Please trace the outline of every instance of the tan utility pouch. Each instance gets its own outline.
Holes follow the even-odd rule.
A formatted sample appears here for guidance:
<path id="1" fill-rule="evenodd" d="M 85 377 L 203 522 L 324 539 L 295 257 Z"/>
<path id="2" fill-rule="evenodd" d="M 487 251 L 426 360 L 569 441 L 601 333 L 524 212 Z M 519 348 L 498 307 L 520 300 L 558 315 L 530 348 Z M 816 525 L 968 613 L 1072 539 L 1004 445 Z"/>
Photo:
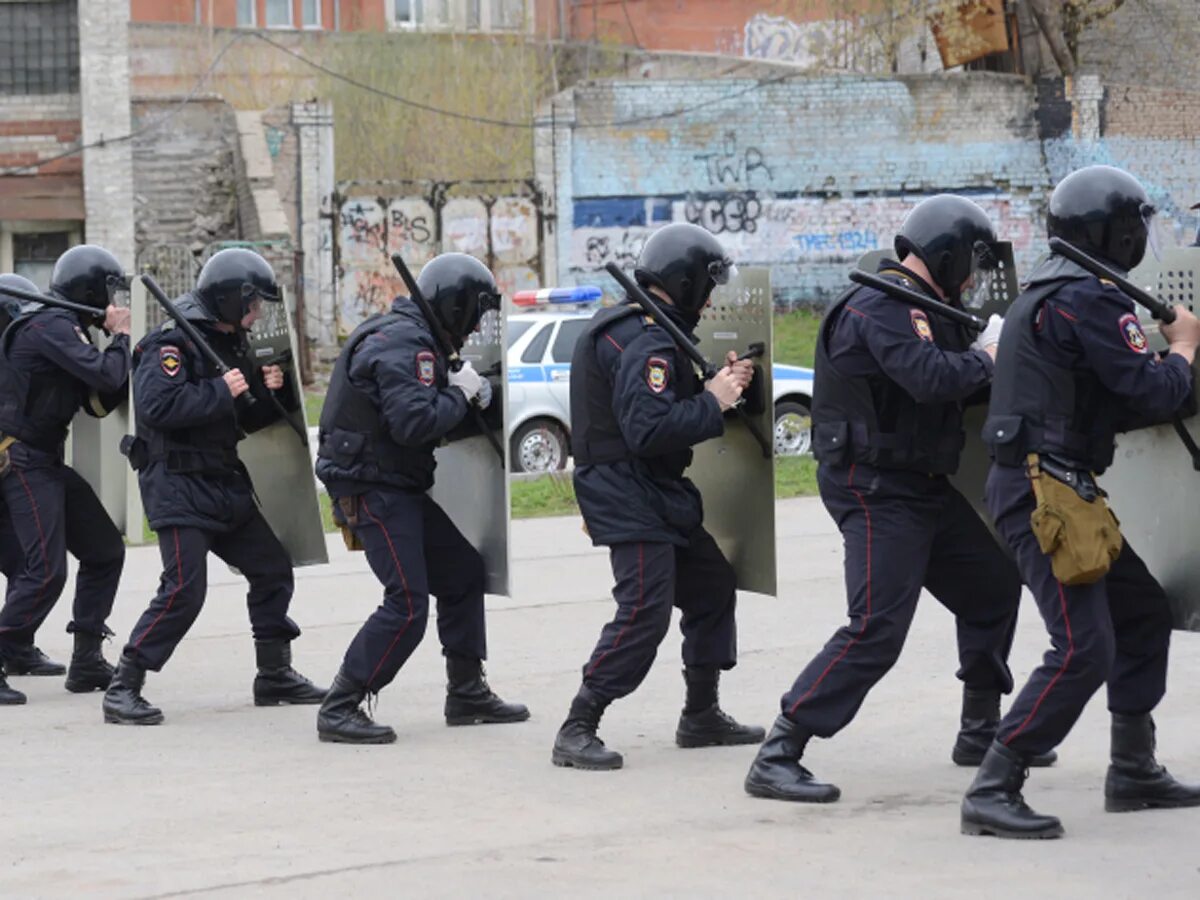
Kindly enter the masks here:
<path id="1" fill-rule="evenodd" d="M 1027 459 L 1029 475 L 1037 503 L 1031 518 L 1032 530 L 1042 551 L 1050 557 L 1054 576 L 1063 585 L 1091 584 L 1103 578 L 1120 553 L 1123 542 L 1118 521 L 1101 495 L 1090 501 L 1080 496 L 1075 489 L 1043 472 L 1037 454 L 1029 454 Z"/>
<path id="2" fill-rule="evenodd" d="M 338 523 L 347 551 L 364 551 L 365 549 L 357 534 L 356 528 L 358 524 L 357 497 L 343 497 L 336 500 L 343 519 L 343 523 Z"/>

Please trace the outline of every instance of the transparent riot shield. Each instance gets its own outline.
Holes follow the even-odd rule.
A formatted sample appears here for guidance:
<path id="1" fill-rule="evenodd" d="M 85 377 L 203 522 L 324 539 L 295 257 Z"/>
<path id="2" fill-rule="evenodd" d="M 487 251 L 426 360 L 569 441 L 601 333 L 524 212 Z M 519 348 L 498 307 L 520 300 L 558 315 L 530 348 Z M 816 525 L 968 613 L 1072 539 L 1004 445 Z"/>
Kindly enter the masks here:
<path id="1" fill-rule="evenodd" d="M 291 323 L 295 320 L 286 291 L 282 303 L 262 303 L 263 314 L 250 333 L 250 354 L 256 366 L 279 365 L 286 374 L 285 389 L 276 393 L 285 408 L 299 406 L 287 414 L 305 433 L 303 441 L 293 426 L 282 419 L 248 436 L 239 443 L 238 454 L 248 469 L 265 518 L 289 554 L 294 566 L 316 565 L 329 562 L 313 473 L 298 363 L 298 347 Z M 284 396 L 289 390 L 293 397 Z"/>
<path id="2" fill-rule="evenodd" d="M 742 415 L 727 413 L 725 434 L 696 446 L 693 462 L 687 473 L 697 486 L 704 498 L 704 523 L 736 571 L 739 589 L 774 596 L 776 592 L 775 515 L 773 436 L 772 343 L 772 301 L 768 268 L 741 269 L 736 280 L 716 290 L 697 330 L 700 351 L 717 367 L 730 349 L 743 355 L 752 343 L 763 343 L 764 353 L 757 360 L 754 393 L 760 402 L 743 404 L 757 436 Z"/>
<path id="3" fill-rule="evenodd" d="M 1160 581 L 1172 604 L 1176 628 L 1200 632 L 1200 555 L 1197 551 L 1197 531 L 1200 526 L 1200 473 L 1194 470 L 1190 456 L 1171 425 L 1162 425 L 1118 435 L 1115 462 L 1100 479 L 1101 486 L 1108 492 L 1110 505 L 1119 519 L 1124 537 L 1145 561 L 1151 573 Z M 1129 279 L 1169 304 L 1181 304 L 1195 311 L 1200 283 L 1200 248 L 1191 247 L 1168 250 L 1161 260 L 1145 263 L 1131 274 Z M 1146 312 L 1141 309 L 1143 322 L 1152 351 L 1162 350 L 1166 345 Z M 1193 416 L 1184 423 L 1194 440 L 1200 442 L 1200 422 Z"/>
<path id="4" fill-rule="evenodd" d="M 964 411 L 965 442 L 958 471 L 950 480 L 995 535 L 994 527 L 990 516 L 984 507 L 984 490 L 990 465 L 990 456 L 981 436 L 988 409 L 986 401 L 968 406 Z M 1020 292 L 1011 242 L 999 242 L 998 247 L 998 265 L 994 269 L 978 275 L 974 287 L 964 294 L 963 304 L 970 312 L 985 318 L 993 314 L 1004 316 Z M 1007 550 L 1007 544 L 998 539 L 1001 546 Z"/>
<path id="5" fill-rule="evenodd" d="M 466 538 L 483 555 L 486 577 L 485 589 L 489 594 L 510 596 L 510 499 L 506 460 L 502 462 L 490 442 L 473 427 L 470 415 L 462 430 L 470 436 L 453 438 L 437 449 L 435 483 L 429 494 L 445 511 Z M 492 432 L 507 458 L 508 410 L 506 361 L 504 356 L 506 321 L 499 312 L 490 312 L 483 317 L 479 331 L 471 337 L 461 352 L 462 359 L 470 361 L 479 374 L 487 375 L 493 386 L 493 405 L 500 404 L 498 410 L 490 409 L 486 418 L 490 426 L 500 426 Z"/>

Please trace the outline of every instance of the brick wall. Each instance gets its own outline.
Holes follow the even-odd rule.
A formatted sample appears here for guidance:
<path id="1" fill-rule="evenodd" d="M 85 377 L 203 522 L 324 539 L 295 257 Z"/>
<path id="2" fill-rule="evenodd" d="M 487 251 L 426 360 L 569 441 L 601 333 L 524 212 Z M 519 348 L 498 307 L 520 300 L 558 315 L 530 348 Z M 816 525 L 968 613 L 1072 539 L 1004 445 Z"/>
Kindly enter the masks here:
<path id="1" fill-rule="evenodd" d="M 914 201 L 928 194 L 952 190 L 972 193 L 992 214 L 1027 265 L 1037 253 L 1034 224 L 1047 176 L 1037 140 L 1033 90 L 1022 80 L 1007 76 L 981 74 L 934 78 L 795 77 L 769 85 L 741 80 L 624 82 L 579 86 L 570 105 L 557 108 L 557 141 L 540 136 L 539 174 L 557 168 L 555 254 L 560 279 L 595 280 L 606 261 L 633 262 L 648 232 L 669 221 L 690 221 L 717 233 L 741 263 L 771 266 L 777 299 L 782 303 L 826 300 L 842 288 L 846 269 L 865 251 L 890 247 L 895 230 Z M 683 115 L 653 119 L 678 109 L 691 110 Z M 611 122 L 632 122 L 628 126 L 601 127 Z"/>
<path id="2" fill-rule="evenodd" d="M 823 302 L 844 288 L 846 271 L 865 251 L 888 248 L 906 212 L 921 198 L 944 190 L 969 194 L 991 214 L 1001 236 L 1013 242 L 1019 271 L 1027 271 L 1044 250 L 1043 209 L 1052 186 L 1073 168 L 1098 161 L 1123 166 L 1142 178 L 1177 244 L 1189 242 L 1197 219 L 1188 208 L 1200 198 L 1197 96 L 1185 92 L 1131 88 L 1119 95 L 1092 76 L 1072 83 L 1030 82 L 1012 76 L 978 74 L 879 78 L 844 76 L 796 76 L 771 84 L 739 80 L 624 82 L 582 85 L 565 93 L 543 111 L 536 150 L 538 176 L 554 214 L 549 276 L 567 282 L 604 282 L 603 265 L 610 260 L 631 266 L 649 232 L 667 222 L 690 221 L 717 233 L 740 263 L 770 266 L 777 302 Z"/>
<path id="3" fill-rule="evenodd" d="M 19 173 L 0 177 L 0 217 L 9 220 L 80 220 L 84 217 L 81 156 L 76 155 L 41 164 L 78 144 L 81 130 L 79 95 L 75 94 L 0 96 L 0 173 L 20 169 Z"/>

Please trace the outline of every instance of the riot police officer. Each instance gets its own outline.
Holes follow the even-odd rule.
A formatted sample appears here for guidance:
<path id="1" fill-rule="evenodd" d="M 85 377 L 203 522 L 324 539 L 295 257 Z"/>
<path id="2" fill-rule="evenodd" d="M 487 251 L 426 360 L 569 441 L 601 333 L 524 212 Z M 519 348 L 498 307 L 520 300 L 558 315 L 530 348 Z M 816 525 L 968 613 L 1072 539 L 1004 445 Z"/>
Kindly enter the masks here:
<path id="1" fill-rule="evenodd" d="M 0 434 L 7 443 L 9 467 L 0 484 L 24 562 L 9 581 L 6 602 L 0 614 L 0 654 L 9 675 L 59 675 L 67 671 L 34 646 L 34 635 L 56 602 L 66 582 L 68 550 L 79 560 L 72 620 L 66 629 L 74 635 L 74 648 L 65 686 L 73 693 L 104 689 L 114 671 L 100 652 L 125 558 L 122 536 L 87 482 L 63 461 L 69 423 L 81 408 L 92 416 L 105 416 L 126 400 L 130 365 L 128 309 L 114 305 L 115 294 L 127 289 L 127 281 L 115 256 L 99 246 L 79 245 L 65 252 L 52 268 L 50 295 L 95 310 L 91 315 L 45 305 L 24 309 L 4 332 L 0 368 Z M 100 325 L 113 339 L 103 351 L 93 343 L 88 328 Z M 11 286 L 37 291 L 29 281 L 7 274 Z"/>
<path id="2" fill-rule="evenodd" d="M 293 592 L 293 573 L 290 558 L 259 510 L 247 470 L 236 455 L 239 439 L 277 421 L 280 415 L 268 392 L 277 391 L 294 410 L 300 400 L 279 366 L 253 367 L 246 334 L 261 314 L 261 303 L 282 301 L 272 266 L 251 249 L 233 248 L 216 252 L 202 267 L 195 289 L 175 304 L 230 370 L 223 375 L 171 321 L 153 330 L 140 341 L 134 352 L 134 402 L 137 438 L 126 437 L 122 447 L 136 472 L 149 524 L 156 531 L 163 564 L 159 590 L 134 627 L 102 704 L 106 723 L 152 725 L 162 723 L 164 714 L 141 696 L 146 670 L 160 671 L 199 614 L 206 596 L 207 554 L 211 551 L 246 577 L 249 585 L 247 600 L 256 652 L 257 672 L 252 689 L 255 705 L 318 704 L 325 694 L 292 668 L 291 643 L 301 631 L 287 615 Z M 255 402 L 238 401 L 248 393 Z"/>
<path id="3" fill-rule="evenodd" d="M 673 606 L 681 607 L 686 698 L 675 736 L 681 748 L 761 742 L 764 729 L 741 725 L 719 708 L 718 674 L 736 665 L 736 574 L 704 526 L 700 494 L 684 473 L 692 458 L 691 446 L 724 433 L 723 414 L 735 405 L 754 374 L 751 363 L 729 360 L 713 379 L 701 385 L 689 360 L 666 332 L 629 300 L 597 313 L 573 353 L 571 387 L 572 451 L 575 459 L 574 486 L 585 525 L 594 544 L 610 547 L 617 614 L 604 628 L 582 675 L 582 684 L 554 741 L 552 763 L 584 769 L 620 769 L 624 759 L 596 736 L 601 715 L 611 702 L 632 692 L 643 681 L 668 630 Z M 638 284 L 658 298 L 664 313 L 691 336 L 715 286 L 727 283 L 736 268 L 716 238 L 698 226 L 673 223 L 650 235 L 634 268 Z"/>
<path id="4" fill-rule="evenodd" d="M 449 680 L 444 715 L 448 725 L 521 722 L 530 717 L 525 705 L 505 703 L 490 688 L 482 671 L 486 652 L 483 559 L 427 491 L 434 485 L 434 448 L 465 421 L 471 402 L 487 409 L 492 399 L 492 384 L 467 362 L 453 372 L 433 330 L 440 327 L 457 350 L 478 326 L 484 312 L 499 309 L 500 297 L 493 275 L 481 262 L 465 254 L 447 252 L 423 266 L 416 284 L 438 322 L 428 322 L 411 299 L 397 296 L 389 312 L 369 318 L 350 336 L 335 366 L 321 420 L 317 473 L 334 501 L 334 518 L 365 556 L 384 589 L 383 601 L 353 638 L 316 722 L 321 741 L 369 744 L 394 742 L 395 730 L 374 722 L 360 705 L 390 683 L 423 638 L 431 593 L 437 597 L 437 623 Z"/>
<path id="5" fill-rule="evenodd" d="M 839 628 L 781 699 L 781 712 L 745 779 L 745 790 L 757 797 L 804 802 L 832 802 L 840 796 L 838 787 L 817 781 L 799 762 L 811 737 L 832 737 L 852 721 L 869 691 L 897 661 L 924 587 L 957 617 L 961 680 L 964 684 L 962 727 L 951 756 L 961 765 L 979 764 L 999 722 L 1000 695 L 1013 687 L 1007 663 L 1020 593 L 1019 575 L 973 509 L 947 478 L 957 471 L 963 440 L 963 404 L 990 384 L 1001 321 L 995 316 L 973 342 L 962 326 L 872 288 L 855 286 L 834 303 L 823 320 L 816 349 L 813 425 L 820 497 L 844 536 L 849 625 Z M 958 306 L 978 267 L 998 262 L 995 231 L 983 210 L 967 198 L 939 194 L 921 202 L 908 214 L 894 242 L 898 260 L 883 260 L 880 276 L 938 302 Z"/>
<path id="6" fill-rule="evenodd" d="M 17 575 L 24 563 L 19 540 L 13 528 L 3 496 L 0 492 L 0 571 L 9 582 Z M 7 329 L 8 325 L 20 315 L 21 300 L 0 292 L 0 335 Z M 0 656 L 0 705 L 18 705 L 26 702 L 25 694 L 8 686 L 6 679 L 3 660 Z M 23 277 L 12 274 L 0 275 L 0 291 L 8 285 L 37 293 L 36 286 Z M 6 438 L 0 437 L 0 478 L 9 466 L 8 460 Z"/>
<path id="7" fill-rule="evenodd" d="M 1174 415 L 1192 392 L 1191 366 L 1200 338 L 1200 322 L 1181 306 L 1174 323 L 1160 328 L 1170 347 L 1164 358 L 1150 353 L 1131 298 L 1066 259 L 1053 254 L 1031 274 L 1028 285 L 1006 317 L 984 435 L 993 459 L 986 490 L 986 503 L 1043 615 L 1052 645 L 1008 711 L 962 804 L 962 832 L 1020 838 L 1056 838 L 1064 832 L 1057 817 L 1035 814 L 1020 796 L 1029 757 L 1050 751 L 1066 737 L 1094 692 L 1107 681 L 1111 728 L 1111 761 L 1105 785 L 1105 808 L 1111 811 L 1200 805 L 1200 788 L 1181 784 L 1156 762 L 1153 711 L 1165 692 L 1171 616 L 1164 592 L 1129 543 L 1121 543 L 1106 576 L 1076 584 L 1061 584 L 1033 532 L 1033 476 L 1092 487 L 1092 473 L 1101 473 L 1113 462 L 1115 433 Z M 1090 166 L 1070 174 L 1051 193 L 1046 230 L 1123 272 L 1135 268 L 1144 256 L 1154 211 L 1141 184 L 1130 173 L 1108 166 Z"/>

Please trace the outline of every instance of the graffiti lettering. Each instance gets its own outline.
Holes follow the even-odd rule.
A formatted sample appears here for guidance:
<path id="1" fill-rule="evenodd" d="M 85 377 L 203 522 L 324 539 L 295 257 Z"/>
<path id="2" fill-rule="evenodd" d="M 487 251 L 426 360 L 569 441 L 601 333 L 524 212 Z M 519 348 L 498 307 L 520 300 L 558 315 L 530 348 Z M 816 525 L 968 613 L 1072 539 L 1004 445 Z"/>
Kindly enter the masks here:
<path id="1" fill-rule="evenodd" d="M 745 194 L 732 194 L 708 198 L 689 198 L 685 205 L 685 217 L 689 223 L 699 225 L 714 233 L 754 233 L 757 229 L 757 221 L 762 211 L 762 204 L 752 192 Z"/>
<path id="2" fill-rule="evenodd" d="M 390 212 L 391 218 L 391 227 L 393 234 L 401 239 L 418 243 L 428 243 L 434 238 L 426 216 L 418 216 L 410 218 L 401 210 L 392 208 Z"/>
<path id="3" fill-rule="evenodd" d="M 773 179 L 773 172 L 767 164 L 763 152 L 757 147 L 748 147 L 743 150 L 739 149 L 737 138 L 733 132 L 727 132 L 724 137 L 721 150 L 717 152 L 698 154 L 694 158 L 704 163 L 706 175 L 710 186 L 733 186 L 741 184 L 750 185 L 755 174 L 768 183 Z"/>

